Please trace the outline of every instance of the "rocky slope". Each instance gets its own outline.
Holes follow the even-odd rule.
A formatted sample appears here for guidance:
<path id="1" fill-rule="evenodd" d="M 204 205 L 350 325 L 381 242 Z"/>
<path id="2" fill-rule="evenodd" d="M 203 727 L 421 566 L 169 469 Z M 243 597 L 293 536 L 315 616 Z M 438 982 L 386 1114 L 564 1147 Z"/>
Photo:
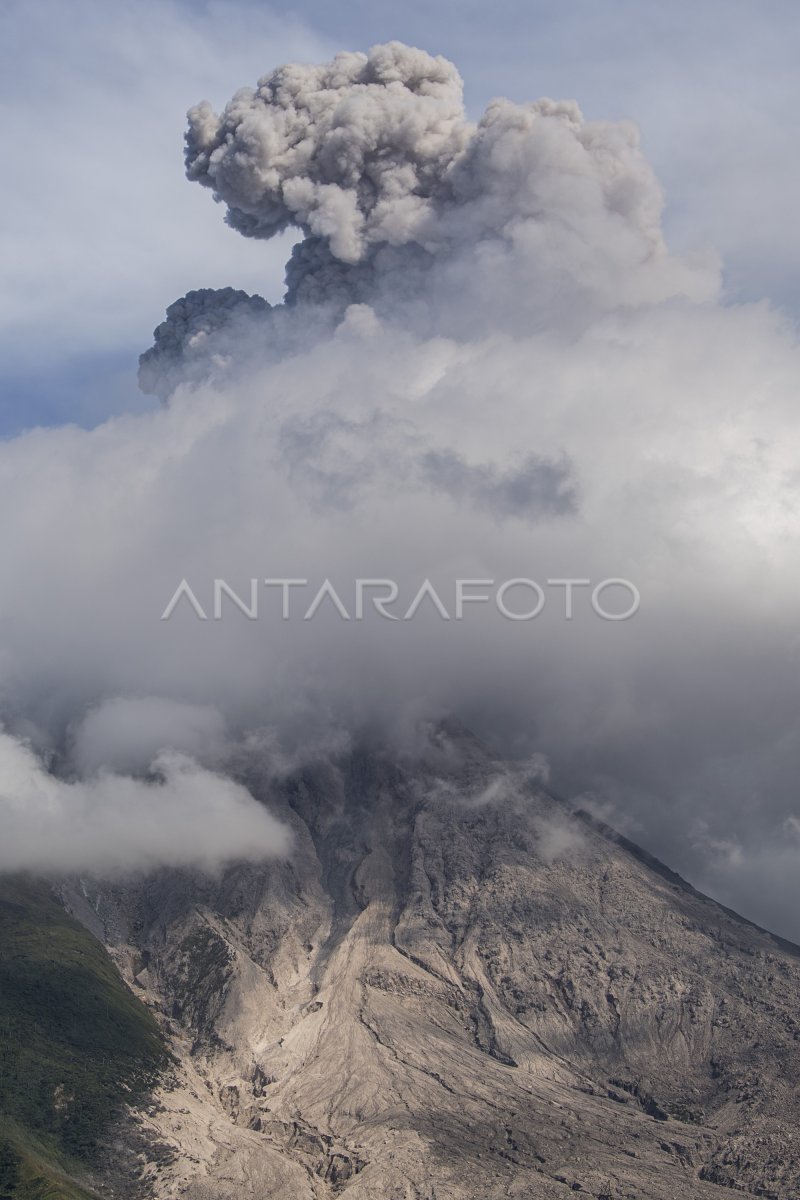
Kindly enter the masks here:
<path id="1" fill-rule="evenodd" d="M 794 1085 L 800 1068 L 800 952 L 700 895 L 648 856 L 490 757 L 476 742 L 452 731 L 437 733 L 428 752 L 408 761 L 367 749 L 299 771 L 278 786 L 251 767 L 246 782 L 295 828 L 295 853 L 286 863 L 232 869 L 216 880 L 168 871 L 130 885 L 66 889 L 72 910 L 104 939 L 126 979 L 159 1016 L 178 1060 L 150 1105 L 137 1114 L 142 1184 L 166 1200 L 312 1200 L 482 1200 L 587 1196 L 709 1200 L 739 1191 L 782 1199 L 800 1195 L 800 1106 Z"/>
<path id="2" fill-rule="evenodd" d="M 101 945 L 64 912 L 48 884 L 24 876 L 0 877 L 0 1192 L 0 1200 L 87 1200 L 98 1195 L 91 1184 L 106 1173 L 101 1169 L 111 1157 L 117 1170 L 125 1163 L 118 1146 L 113 1146 L 115 1123 L 130 1099 L 144 1098 L 168 1058 L 153 1018 L 126 988 Z"/>

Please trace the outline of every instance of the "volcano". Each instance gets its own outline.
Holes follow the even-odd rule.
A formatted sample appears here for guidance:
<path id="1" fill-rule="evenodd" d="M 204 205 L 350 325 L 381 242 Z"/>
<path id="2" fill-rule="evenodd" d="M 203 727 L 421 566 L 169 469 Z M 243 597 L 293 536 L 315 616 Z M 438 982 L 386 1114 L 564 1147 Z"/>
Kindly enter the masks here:
<path id="1" fill-rule="evenodd" d="M 117 1181 L 124 1191 L 132 1182 L 157 1198 L 273 1200 L 489 1200 L 586 1196 L 662 1200 L 722 1197 L 731 1190 L 789 1200 L 800 1193 L 797 1080 L 800 1065 L 800 949 L 760 929 L 700 893 L 646 852 L 550 792 L 535 774 L 499 761 L 464 730 L 438 728 L 422 750 L 400 755 L 368 744 L 274 780 L 251 763 L 242 778 L 293 830 L 293 853 L 283 862 L 232 867 L 215 878 L 169 869 L 125 885 L 82 882 L 61 887 L 66 906 L 103 941 L 129 986 L 155 1014 L 174 1057 L 156 1090 L 118 1131 L 128 1174 Z"/>

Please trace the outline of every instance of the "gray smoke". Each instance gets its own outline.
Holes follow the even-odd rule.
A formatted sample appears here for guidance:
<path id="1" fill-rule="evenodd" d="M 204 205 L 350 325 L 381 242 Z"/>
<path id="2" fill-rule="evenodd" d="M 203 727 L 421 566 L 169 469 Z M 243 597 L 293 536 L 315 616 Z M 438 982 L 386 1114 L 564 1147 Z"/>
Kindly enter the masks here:
<path id="1" fill-rule="evenodd" d="M 255 90 L 241 89 L 218 118 L 206 101 L 190 111 L 186 154 L 187 174 L 210 188 L 228 207 L 228 223 L 247 236 L 270 237 L 291 225 L 329 241 L 332 254 L 342 262 L 358 263 L 372 244 L 383 243 L 398 245 L 424 240 L 426 226 L 469 134 L 463 113 L 461 79 L 451 63 L 395 42 L 374 48 L 369 55 L 341 54 L 324 66 L 287 65 L 260 80 Z"/>
<path id="2" fill-rule="evenodd" d="M 714 255 L 691 260 L 671 254 L 661 234 L 662 195 L 631 124 L 585 121 L 574 102 L 492 103 L 476 125 L 465 119 L 456 69 L 442 60 L 394 44 L 318 67 L 286 66 L 237 96 L 218 119 L 205 104 L 190 114 L 188 172 L 223 200 L 233 226 L 252 237 L 297 228 L 282 305 L 230 290 L 193 292 L 171 307 L 141 365 L 142 385 L 167 401 L 159 410 L 119 419 L 92 431 L 49 428 L 0 444 L 2 709 L 9 731 L 35 745 L 72 785 L 125 776 L 148 787 L 147 800 L 180 802 L 147 773 L 163 754 L 178 752 L 216 779 L 248 748 L 278 762 L 334 744 L 368 722 L 405 745 L 418 722 L 452 712 L 508 753 L 547 756 L 553 780 L 733 903 L 796 934 L 797 850 L 797 639 L 800 355 L 793 330 L 769 307 L 723 305 Z M 600 621 L 589 603 L 593 585 L 622 576 L 638 586 L 642 607 L 631 621 Z M 540 583 L 548 601 L 535 621 L 504 621 L 493 598 L 502 582 L 524 578 Z M 388 621 L 369 602 L 358 620 L 355 579 L 396 582 Z M 159 619 L 182 579 L 189 582 L 206 620 L 184 598 L 167 622 Z M 425 579 L 434 584 L 447 616 L 428 597 L 411 621 L 403 619 Z M 222 578 L 257 615 L 251 619 L 228 595 L 215 599 L 213 580 Z M 272 579 L 296 578 L 286 621 Z M 334 585 L 342 608 L 328 599 L 306 620 L 323 580 Z M 474 601 L 457 614 L 456 579 L 469 580 Z M 568 619 L 562 579 L 580 579 Z M 531 608 L 529 592 L 508 593 L 510 608 Z M 65 790 L 58 803 L 88 805 L 84 792 Z"/>
<path id="3" fill-rule="evenodd" d="M 492 328 L 525 333 L 538 326 L 582 327 L 602 309 L 682 297 L 712 298 L 718 283 L 714 262 L 679 260 L 668 254 L 661 231 L 662 193 L 630 123 L 585 122 L 576 103 L 542 100 L 524 106 L 495 100 L 476 127 L 465 118 L 460 77 L 451 63 L 395 42 L 362 54 L 342 54 L 325 66 L 286 66 L 262 78 L 255 89 L 241 89 L 218 117 L 206 101 L 190 110 L 186 147 L 187 173 L 227 206 L 227 223 L 248 237 L 269 238 L 292 226 L 303 234 L 287 266 L 286 304 L 308 342 L 309 309 L 329 309 L 314 315 L 317 334 L 324 336 L 351 304 L 370 304 L 378 313 L 418 329 L 466 339 Z M 265 341 L 277 339 L 285 351 L 289 330 L 258 299 L 225 289 L 218 293 L 192 292 L 170 308 L 152 350 L 142 357 L 142 388 L 165 396 L 177 382 L 197 380 L 192 364 L 198 352 L 225 358 L 224 338 L 202 345 L 199 339 L 228 326 L 235 312 L 262 316 Z"/>
<path id="4" fill-rule="evenodd" d="M 195 384 L 206 382 L 213 366 L 225 367 L 225 332 L 235 322 L 240 326 L 250 319 L 256 336 L 255 318 L 268 316 L 272 308 L 263 298 L 230 288 L 192 290 L 168 307 L 165 320 L 154 330 L 154 345 L 140 356 L 139 383 L 145 394 L 155 394 L 165 401 L 176 387 L 184 383 Z"/>
<path id="5" fill-rule="evenodd" d="M 396 42 L 374 48 L 369 54 L 343 54 L 324 66 L 286 66 L 261 79 L 255 89 L 241 89 L 218 117 L 206 101 L 189 111 L 186 158 L 188 177 L 212 189 L 216 198 L 227 205 L 227 222 L 247 236 L 268 238 L 290 226 L 297 228 L 333 262 L 348 265 L 369 263 L 377 247 L 412 247 L 434 258 L 479 251 L 477 258 L 493 252 L 524 260 L 538 272 L 562 273 L 578 286 L 620 302 L 620 287 L 634 299 L 654 299 L 709 285 L 668 257 L 661 233 L 662 192 L 640 149 L 634 125 L 585 122 L 576 103 L 545 100 L 523 106 L 497 99 L 476 127 L 465 118 L 461 79 L 452 64 Z M 325 266 L 316 258 L 303 273 L 317 276 Z M 364 277 L 355 272 L 339 272 L 357 288 Z"/>

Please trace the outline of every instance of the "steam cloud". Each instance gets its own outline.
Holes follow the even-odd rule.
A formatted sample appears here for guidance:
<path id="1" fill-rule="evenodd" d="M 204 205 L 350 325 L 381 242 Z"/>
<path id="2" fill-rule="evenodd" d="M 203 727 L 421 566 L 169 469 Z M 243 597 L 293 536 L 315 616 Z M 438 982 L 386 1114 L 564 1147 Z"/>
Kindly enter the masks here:
<path id="1" fill-rule="evenodd" d="M 108 803 L 116 814 L 83 857 L 107 866 L 124 818 L 115 797 L 130 796 L 129 826 L 160 805 L 166 830 L 190 819 L 184 766 L 162 759 L 160 784 L 140 774 L 164 750 L 197 756 L 203 790 L 233 744 L 307 745 L 374 721 L 401 739 L 419 718 L 452 712 L 513 754 L 546 753 L 555 785 L 591 803 L 726 899 L 796 935 L 797 887 L 769 895 L 769 855 L 797 809 L 797 656 L 798 346 L 786 320 L 766 306 L 724 304 L 715 256 L 675 257 L 661 237 L 662 195 L 630 123 L 586 122 L 574 102 L 492 103 L 477 125 L 466 120 L 457 70 L 443 59 L 394 43 L 316 67 L 287 65 L 236 96 L 218 117 L 207 103 L 190 110 L 186 170 L 226 206 L 229 225 L 252 238 L 298 229 L 281 306 L 233 290 L 192 292 L 171 306 L 141 362 L 140 385 L 165 401 L 159 411 L 116 419 L 95 430 L 37 430 L 0 446 L 4 574 L 0 581 L 2 706 L 9 732 L 52 750 L 77 782 L 54 781 L 61 806 Z M 501 580 L 630 578 L 643 598 L 633 621 L 599 622 L 581 589 L 570 621 L 557 588 L 533 623 L 502 622 L 492 604 L 469 606 L 462 622 L 422 609 L 415 621 L 345 620 L 328 604 L 308 623 L 301 616 L 327 577 L 352 611 L 355 578 L 397 580 L 401 613 L 427 577 L 452 609 L 454 579 Z M 213 614 L 212 579 L 223 578 L 245 598 L 255 578 L 262 608 L 255 622 L 226 600 L 223 620 L 202 621 L 183 603 L 166 623 L 158 619 L 182 578 Z M 309 579 L 288 622 L 264 578 Z M 181 860 L 180 837 L 159 833 L 160 861 Z M 227 800 L 250 813 L 233 783 Z"/>

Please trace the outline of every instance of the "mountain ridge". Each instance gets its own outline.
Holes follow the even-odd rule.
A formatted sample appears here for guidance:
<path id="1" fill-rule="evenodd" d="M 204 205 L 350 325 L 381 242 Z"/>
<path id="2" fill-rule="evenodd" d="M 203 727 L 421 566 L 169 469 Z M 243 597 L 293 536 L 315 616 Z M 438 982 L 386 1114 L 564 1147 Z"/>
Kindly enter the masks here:
<path id="1" fill-rule="evenodd" d="M 760 925 L 696 887 L 647 849 L 636 843 L 590 812 L 578 806 L 570 809 L 575 817 L 592 825 L 604 836 L 615 842 L 652 870 L 696 896 L 713 904 L 735 920 L 772 940 L 779 948 L 796 957 L 800 957 L 800 945 Z M 568 801 L 548 789 L 548 794 L 556 800 L 567 805 Z"/>

